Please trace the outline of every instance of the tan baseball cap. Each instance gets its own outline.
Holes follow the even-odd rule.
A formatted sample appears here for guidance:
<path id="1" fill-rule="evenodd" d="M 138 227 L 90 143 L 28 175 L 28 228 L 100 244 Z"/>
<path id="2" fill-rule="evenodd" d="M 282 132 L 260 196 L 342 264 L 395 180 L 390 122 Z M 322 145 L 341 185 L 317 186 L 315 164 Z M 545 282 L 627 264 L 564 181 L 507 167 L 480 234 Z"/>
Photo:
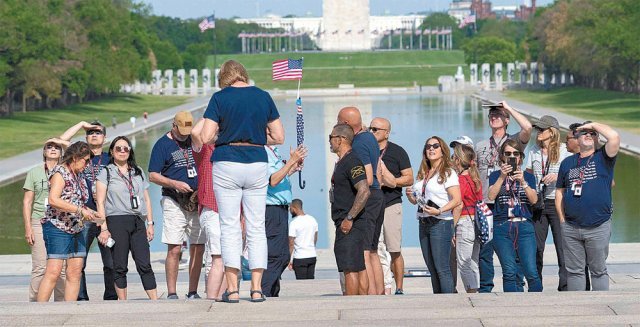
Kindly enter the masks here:
<path id="1" fill-rule="evenodd" d="M 190 134 L 194 124 L 193 123 L 193 117 L 191 113 L 186 111 L 179 111 L 174 117 L 174 123 L 177 127 L 180 134 L 184 135 L 188 135 Z"/>

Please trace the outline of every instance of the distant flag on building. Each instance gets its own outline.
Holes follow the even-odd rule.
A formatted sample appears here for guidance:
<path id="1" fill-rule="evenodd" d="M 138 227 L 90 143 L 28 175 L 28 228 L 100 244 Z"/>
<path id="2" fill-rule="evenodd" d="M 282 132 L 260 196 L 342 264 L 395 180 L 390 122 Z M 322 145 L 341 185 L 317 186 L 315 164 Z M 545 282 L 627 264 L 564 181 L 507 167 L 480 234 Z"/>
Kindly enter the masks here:
<path id="1" fill-rule="evenodd" d="M 350 29 L 346 31 L 345 34 L 347 35 L 351 34 L 352 30 Z"/>
<path id="2" fill-rule="evenodd" d="M 429 29 L 425 29 L 423 32 L 423 35 L 428 35 L 432 34 L 431 31 L 430 27 Z"/>
<path id="3" fill-rule="evenodd" d="M 293 60 L 295 59 L 286 59 L 272 62 L 272 81 L 287 80 L 298 80 L 302 79 L 302 75 L 303 59 Z"/>
<path id="4" fill-rule="evenodd" d="M 215 19 L 214 15 L 212 15 L 202 20 L 204 21 L 200 22 L 199 27 L 202 33 L 208 29 L 214 29 L 215 27 Z"/>
<path id="5" fill-rule="evenodd" d="M 358 34 L 364 34 L 364 31 L 366 30 L 362 29 L 358 31 Z"/>
<path id="6" fill-rule="evenodd" d="M 417 35 L 418 36 L 422 34 L 422 31 L 418 29 L 415 30 L 415 35 Z"/>
<path id="7" fill-rule="evenodd" d="M 460 23 L 458 28 L 462 28 L 469 24 L 474 23 L 476 23 L 476 16 L 474 15 L 469 15 L 465 17 L 464 17 Z"/>

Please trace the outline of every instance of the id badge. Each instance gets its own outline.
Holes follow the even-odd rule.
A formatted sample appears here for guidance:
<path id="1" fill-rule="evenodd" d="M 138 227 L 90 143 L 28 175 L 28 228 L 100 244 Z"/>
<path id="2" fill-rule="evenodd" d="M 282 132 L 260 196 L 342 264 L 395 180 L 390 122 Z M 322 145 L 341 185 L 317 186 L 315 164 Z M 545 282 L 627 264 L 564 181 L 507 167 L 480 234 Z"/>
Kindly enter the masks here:
<path id="1" fill-rule="evenodd" d="M 582 192 L 582 185 L 580 184 L 575 184 L 575 186 L 573 190 L 575 198 L 576 197 L 580 197 Z"/>
<path id="2" fill-rule="evenodd" d="M 491 175 L 495 170 L 494 166 L 489 166 L 487 169 L 487 176 Z"/>
<path id="3" fill-rule="evenodd" d="M 139 200 L 138 196 L 135 196 L 131 197 L 131 205 L 132 209 L 138 209 L 139 207 Z"/>
<path id="4" fill-rule="evenodd" d="M 94 184 L 93 182 L 91 189 L 92 189 L 92 194 L 94 199 L 98 198 L 97 197 L 97 192 L 96 183 L 94 180 Z"/>
<path id="5" fill-rule="evenodd" d="M 511 218 L 515 218 L 514 212 L 514 208 L 510 207 L 509 209 L 508 207 L 508 217 Z"/>
<path id="6" fill-rule="evenodd" d="M 187 169 L 187 174 L 188 178 L 195 178 L 197 176 L 197 172 L 195 168 L 196 167 L 190 167 L 192 168 Z"/>
<path id="7" fill-rule="evenodd" d="M 44 206 L 45 208 L 48 207 L 49 204 L 48 197 L 45 197 L 44 200 Z"/>
<path id="8" fill-rule="evenodd" d="M 329 197 L 330 203 L 334 203 L 335 200 L 334 195 L 334 187 L 332 186 L 329 191 Z"/>

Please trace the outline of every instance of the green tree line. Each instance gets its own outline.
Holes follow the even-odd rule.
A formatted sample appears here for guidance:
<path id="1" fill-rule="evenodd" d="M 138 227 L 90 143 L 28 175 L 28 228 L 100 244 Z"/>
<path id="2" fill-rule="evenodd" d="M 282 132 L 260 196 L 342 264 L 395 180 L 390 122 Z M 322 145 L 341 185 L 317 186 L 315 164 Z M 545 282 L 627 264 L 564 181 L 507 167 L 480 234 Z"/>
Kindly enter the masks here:
<path id="1" fill-rule="evenodd" d="M 218 54 L 240 52 L 241 44 L 236 35 L 242 31 L 258 31 L 259 27 L 255 24 L 245 25 L 236 24 L 231 20 L 216 20 L 216 29 L 201 33 L 198 26 L 201 19 L 181 19 L 152 15 L 150 7 L 129 0 L 1 0 L 0 5 L 0 88 L 0 116 L 8 115 L 17 110 L 25 111 L 36 108 L 62 107 L 71 103 L 94 99 L 118 92 L 122 84 L 138 80 L 149 81 L 153 69 L 204 68 L 207 56 L 213 52 L 213 33 L 216 33 Z"/>

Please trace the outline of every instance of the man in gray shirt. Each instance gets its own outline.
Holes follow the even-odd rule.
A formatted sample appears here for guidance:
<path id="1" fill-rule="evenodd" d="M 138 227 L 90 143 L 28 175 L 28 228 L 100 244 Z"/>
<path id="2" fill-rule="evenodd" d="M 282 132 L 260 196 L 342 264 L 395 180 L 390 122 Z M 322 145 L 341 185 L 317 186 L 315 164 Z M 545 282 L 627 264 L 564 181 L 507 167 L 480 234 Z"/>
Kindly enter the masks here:
<path id="1" fill-rule="evenodd" d="M 493 209 L 493 201 L 489 201 L 487 196 L 489 185 L 489 175 L 496 170 L 500 170 L 499 155 L 500 146 L 508 139 L 518 139 L 521 147 L 521 151 L 524 151 L 529 141 L 532 129 L 532 125 L 527 118 L 508 105 L 506 101 L 502 101 L 496 105 L 490 107 L 488 115 L 489 121 L 489 125 L 492 130 L 492 134 L 490 138 L 477 142 L 475 148 L 477 159 L 479 173 L 482 184 L 483 196 L 484 201 Z M 492 241 L 482 245 L 480 255 L 480 287 L 479 292 L 483 293 L 488 293 L 492 291 L 494 285 L 493 280 L 494 275 L 493 258 L 493 243 Z M 515 134 L 511 135 L 507 133 L 507 128 L 512 115 L 516 122 L 520 127 L 520 131 Z"/>

